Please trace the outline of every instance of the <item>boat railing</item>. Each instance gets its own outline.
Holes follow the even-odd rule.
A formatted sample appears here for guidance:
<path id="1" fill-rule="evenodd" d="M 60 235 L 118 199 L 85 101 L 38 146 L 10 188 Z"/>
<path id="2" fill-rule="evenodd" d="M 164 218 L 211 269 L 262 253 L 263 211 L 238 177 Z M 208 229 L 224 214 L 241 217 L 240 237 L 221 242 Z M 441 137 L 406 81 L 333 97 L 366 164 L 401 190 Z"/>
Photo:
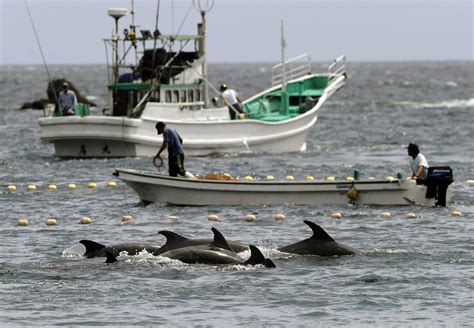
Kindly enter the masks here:
<path id="1" fill-rule="evenodd" d="M 277 64 L 272 67 L 272 86 L 280 84 L 283 82 L 283 78 L 284 72 L 286 80 L 291 80 L 311 73 L 311 59 L 308 54 L 304 54 L 299 56 L 292 58 L 282 63 Z"/>
<path id="2" fill-rule="evenodd" d="M 330 84 L 333 80 L 341 75 L 345 74 L 346 64 L 346 59 L 345 55 L 341 55 L 341 56 L 335 59 L 328 67 L 328 71 L 329 77 L 328 84 Z"/>

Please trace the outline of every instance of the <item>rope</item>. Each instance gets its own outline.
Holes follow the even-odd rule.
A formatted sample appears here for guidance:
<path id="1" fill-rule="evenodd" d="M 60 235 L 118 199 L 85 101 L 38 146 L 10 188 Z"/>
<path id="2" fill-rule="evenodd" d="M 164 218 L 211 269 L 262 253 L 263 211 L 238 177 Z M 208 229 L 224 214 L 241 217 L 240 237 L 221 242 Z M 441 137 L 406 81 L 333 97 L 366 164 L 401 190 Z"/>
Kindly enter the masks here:
<path id="1" fill-rule="evenodd" d="M 50 82 L 52 89 L 53 87 L 53 93 L 56 103 L 60 103 L 57 96 L 55 91 L 54 93 L 54 88 L 52 83 L 52 79 L 47 66 L 45 58 L 39 38 L 33 20 L 27 1 L 28 0 L 24 0 L 24 3 L 27 10 L 30 21 L 34 34 L 37 44 L 39 48 L 43 63 L 43 65 L 46 71 L 48 78 L 49 84 Z"/>

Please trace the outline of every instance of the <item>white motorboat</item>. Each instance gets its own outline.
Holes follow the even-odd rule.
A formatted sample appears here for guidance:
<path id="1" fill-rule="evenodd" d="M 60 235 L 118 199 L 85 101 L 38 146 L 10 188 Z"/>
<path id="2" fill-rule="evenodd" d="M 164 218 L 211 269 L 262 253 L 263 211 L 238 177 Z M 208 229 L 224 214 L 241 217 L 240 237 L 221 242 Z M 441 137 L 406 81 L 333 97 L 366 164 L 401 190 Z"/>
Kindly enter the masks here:
<path id="1" fill-rule="evenodd" d="M 424 185 L 418 185 L 415 180 L 406 179 L 362 180 L 342 181 L 298 181 L 214 180 L 202 178 L 192 179 L 165 176 L 155 172 L 126 169 L 116 169 L 114 175 L 127 183 L 138 195 L 143 204 L 160 203 L 179 205 L 271 205 L 284 204 L 307 205 L 338 204 L 389 205 L 424 205 L 429 206 L 444 205 L 451 200 L 452 194 L 451 182 L 447 183 L 442 182 L 437 185 L 446 187 L 437 189 L 427 197 L 428 187 Z"/>
<path id="2" fill-rule="evenodd" d="M 67 158 L 116 157 L 138 156 L 149 157 L 155 155 L 162 141 L 162 136 L 158 136 L 154 126 L 159 120 L 177 130 L 184 140 L 183 146 L 186 156 L 205 156 L 210 154 L 251 152 L 260 153 L 279 153 L 303 151 L 306 147 L 305 141 L 309 130 L 317 121 L 317 113 L 323 105 L 334 93 L 346 84 L 345 57 L 341 56 L 331 63 L 326 72 L 312 73 L 311 59 L 307 54 L 285 61 L 284 50 L 282 46 L 282 62 L 272 68 L 272 80 L 265 89 L 244 101 L 245 119 L 232 119 L 228 108 L 216 97 L 209 101 L 208 89 L 213 87 L 208 81 L 205 43 L 206 37 L 206 10 L 200 10 L 201 18 L 197 35 L 166 35 L 158 31 L 140 30 L 140 36 L 132 20 L 130 28 L 119 34 L 119 19 L 128 13 L 128 9 L 114 8 L 107 11 L 116 21 L 115 34 L 109 39 L 105 39 L 105 44 L 111 48 L 112 57 L 109 65 L 108 108 L 104 115 L 89 115 L 89 111 L 81 103 L 76 108 L 76 116 L 60 116 L 60 110 L 45 111 L 45 117 L 39 118 L 40 138 L 54 144 L 56 156 Z"/>

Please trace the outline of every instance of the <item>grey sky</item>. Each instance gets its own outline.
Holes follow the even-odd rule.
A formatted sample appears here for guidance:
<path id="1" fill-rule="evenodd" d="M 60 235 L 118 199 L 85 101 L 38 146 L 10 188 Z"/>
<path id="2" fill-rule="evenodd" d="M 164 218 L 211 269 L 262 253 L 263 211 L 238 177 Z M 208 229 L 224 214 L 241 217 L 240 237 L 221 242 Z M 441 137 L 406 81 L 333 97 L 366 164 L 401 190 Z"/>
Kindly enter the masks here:
<path id="1" fill-rule="evenodd" d="M 314 61 L 328 61 L 342 54 L 346 55 L 349 61 L 452 60 L 474 60 L 473 22 L 474 5 L 472 0 L 433 1 L 375 0 L 304 1 L 300 0 L 275 1 L 265 0 L 216 0 L 214 7 L 207 17 L 208 29 L 208 62 L 277 62 L 280 58 L 280 19 L 284 18 L 288 58 L 303 53 L 309 53 Z M 102 39 L 111 35 L 114 24 L 112 19 L 105 14 L 108 7 L 130 7 L 131 0 L 28 0 L 29 5 L 45 56 L 48 64 L 76 64 L 105 63 L 105 51 Z M 42 64 L 41 58 L 23 0 L 0 0 L 0 64 Z M 192 1 L 161 0 L 159 28 L 165 34 L 177 31 Z M 143 29 L 154 30 L 157 0 L 135 0 L 136 23 Z M 195 34 L 198 15 L 193 7 L 189 15 L 188 22 L 184 24 L 182 32 Z M 121 20 L 121 30 L 131 23 L 129 15 Z"/>

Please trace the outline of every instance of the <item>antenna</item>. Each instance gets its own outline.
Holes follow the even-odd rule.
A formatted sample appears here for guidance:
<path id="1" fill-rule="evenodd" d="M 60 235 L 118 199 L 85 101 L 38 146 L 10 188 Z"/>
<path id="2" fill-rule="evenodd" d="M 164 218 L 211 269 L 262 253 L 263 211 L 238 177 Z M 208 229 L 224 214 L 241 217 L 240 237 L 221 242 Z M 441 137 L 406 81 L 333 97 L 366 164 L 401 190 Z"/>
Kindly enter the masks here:
<path id="1" fill-rule="evenodd" d="M 212 9 L 214 5 L 214 0 L 193 0 L 193 5 L 196 10 L 201 14 L 202 24 L 201 31 L 201 44 L 200 42 L 201 47 L 200 51 L 204 58 L 203 64 L 202 65 L 204 85 L 204 91 L 203 96 L 204 106 L 208 106 L 208 88 L 209 90 L 207 79 L 207 55 L 205 43 L 206 35 L 206 13 Z"/>
<path id="2" fill-rule="evenodd" d="M 118 65 L 119 61 L 118 46 L 118 42 L 120 38 L 118 27 L 118 22 L 120 18 L 127 15 L 128 13 L 128 9 L 124 8 L 110 8 L 106 11 L 108 15 L 115 19 L 115 34 L 113 38 L 112 37 L 113 45 L 114 61 L 113 65 L 114 69 L 114 83 L 117 83 L 119 76 L 119 69 Z"/>

